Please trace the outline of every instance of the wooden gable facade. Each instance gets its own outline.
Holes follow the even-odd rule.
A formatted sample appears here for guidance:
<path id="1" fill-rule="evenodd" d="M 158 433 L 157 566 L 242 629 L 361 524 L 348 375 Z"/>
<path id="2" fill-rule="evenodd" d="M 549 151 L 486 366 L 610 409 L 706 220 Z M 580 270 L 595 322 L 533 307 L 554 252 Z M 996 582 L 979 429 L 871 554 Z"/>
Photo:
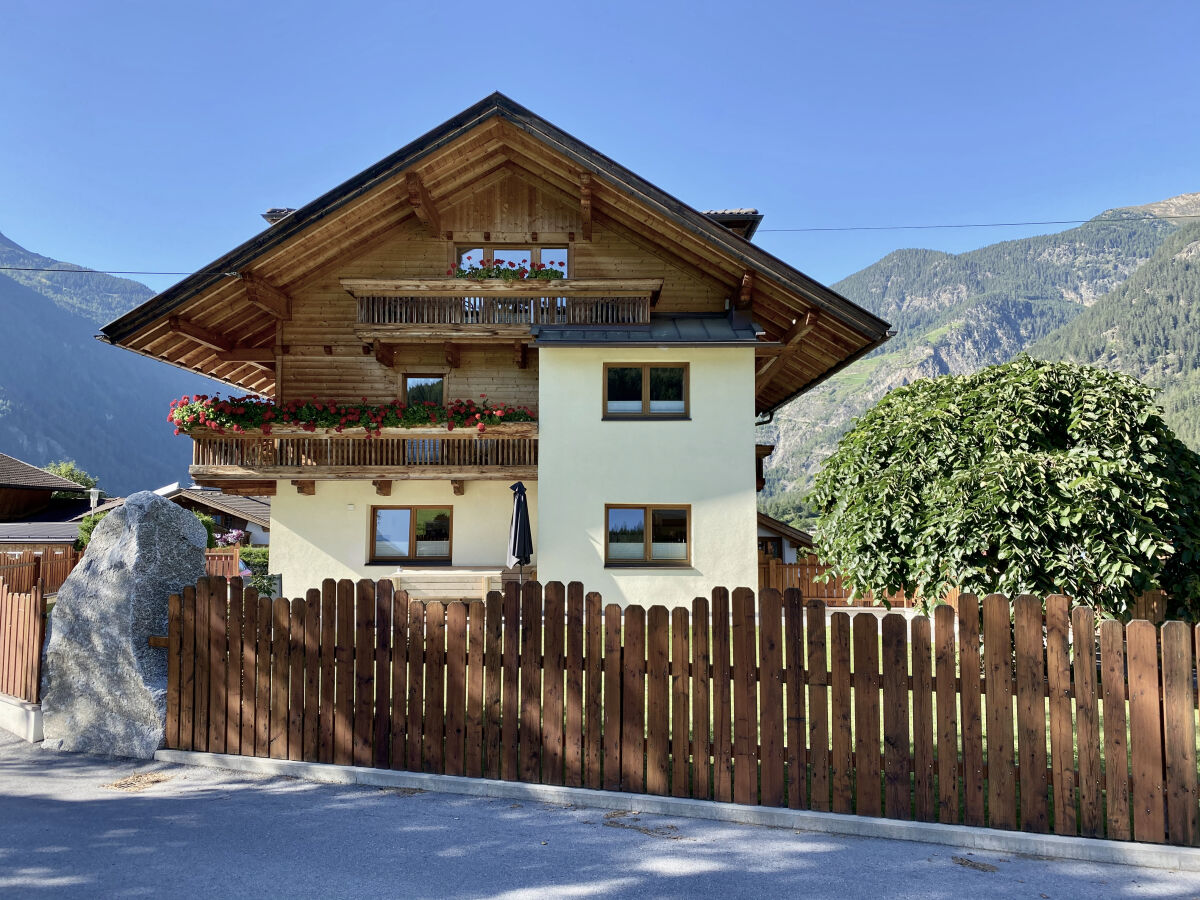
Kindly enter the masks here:
<path id="1" fill-rule="evenodd" d="M 105 340 L 280 401 L 309 396 L 378 402 L 396 398 L 404 372 L 444 373 L 451 397 L 472 397 L 483 393 L 502 402 L 533 406 L 537 393 L 537 342 L 530 329 L 442 327 L 371 328 L 363 298 L 435 296 L 463 285 L 446 285 L 459 248 L 563 248 L 569 256 L 569 277 L 559 290 L 583 298 L 628 298 L 622 309 L 645 309 L 653 316 L 741 310 L 762 328 L 755 403 L 758 414 L 773 410 L 887 340 L 887 324 L 756 247 L 729 229 L 676 200 L 502 95 L 493 95 L 339 187 L 287 216 L 253 239 L 103 329 Z"/>

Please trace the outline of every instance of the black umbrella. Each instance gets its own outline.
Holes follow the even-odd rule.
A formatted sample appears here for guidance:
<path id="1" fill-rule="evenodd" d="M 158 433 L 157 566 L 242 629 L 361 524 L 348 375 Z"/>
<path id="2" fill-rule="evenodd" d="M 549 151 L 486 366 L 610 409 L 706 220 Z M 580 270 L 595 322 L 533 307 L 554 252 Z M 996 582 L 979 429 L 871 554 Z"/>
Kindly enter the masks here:
<path id="1" fill-rule="evenodd" d="M 507 566 L 520 566 L 520 578 L 523 583 L 523 566 L 529 564 L 533 553 L 533 544 L 526 493 L 526 489 L 521 481 L 509 486 L 514 493 L 513 508 L 508 545 Z"/>

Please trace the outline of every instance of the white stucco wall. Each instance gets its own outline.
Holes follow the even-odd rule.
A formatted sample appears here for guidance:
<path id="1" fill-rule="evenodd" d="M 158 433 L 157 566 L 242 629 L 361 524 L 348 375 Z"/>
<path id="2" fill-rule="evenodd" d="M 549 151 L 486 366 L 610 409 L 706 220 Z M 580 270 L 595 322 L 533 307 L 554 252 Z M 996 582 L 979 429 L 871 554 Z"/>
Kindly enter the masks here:
<path id="1" fill-rule="evenodd" d="M 379 497 L 370 481 L 319 481 L 314 496 L 300 495 L 288 481 L 279 481 L 271 509 L 270 570 L 283 576 L 283 592 L 288 596 L 297 596 L 326 578 L 379 579 L 391 575 L 402 565 L 406 570 L 416 567 L 413 563 L 368 564 L 372 506 L 438 505 L 452 507 L 452 562 L 453 566 L 504 567 L 513 498 L 509 480 L 466 481 L 464 495 L 454 495 L 450 481 L 405 480 L 393 482 L 391 496 Z M 526 481 L 532 528 L 537 535 L 537 483 Z"/>
<path id="2" fill-rule="evenodd" d="M 604 596 L 606 602 L 682 605 L 716 587 L 757 587 L 754 401 L 754 358 L 752 348 L 605 348 L 544 348 L 540 349 L 538 520 L 535 541 L 539 556 L 538 577 L 541 582 L 578 580 Z M 691 504 L 691 566 L 687 568 L 606 568 L 604 562 L 605 504 Z M 603 367 L 606 362 L 654 363 L 687 361 L 690 365 L 690 421 L 602 421 Z"/>

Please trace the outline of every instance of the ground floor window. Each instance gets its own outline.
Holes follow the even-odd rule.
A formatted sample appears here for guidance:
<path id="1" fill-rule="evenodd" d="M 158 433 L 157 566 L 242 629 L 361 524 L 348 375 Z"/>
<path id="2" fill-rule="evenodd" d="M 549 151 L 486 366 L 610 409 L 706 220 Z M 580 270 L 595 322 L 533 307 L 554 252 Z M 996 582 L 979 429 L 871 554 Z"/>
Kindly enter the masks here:
<path id="1" fill-rule="evenodd" d="M 611 504 L 605 506 L 606 524 L 605 563 L 612 566 L 690 566 L 690 507 L 685 505 L 641 505 Z"/>
<path id="2" fill-rule="evenodd" d="M 371 562 L 411 561 L 450 562 L 452 552 L 452 507 L 372 507 Z"/>
<path id="3" fill-rule="evenodd" d="M 778 537 L 767 537 L 759 536 L 758 541 L 759 553 L 769 558 L 778 559 L 782 559 L 782 538 Z"/>

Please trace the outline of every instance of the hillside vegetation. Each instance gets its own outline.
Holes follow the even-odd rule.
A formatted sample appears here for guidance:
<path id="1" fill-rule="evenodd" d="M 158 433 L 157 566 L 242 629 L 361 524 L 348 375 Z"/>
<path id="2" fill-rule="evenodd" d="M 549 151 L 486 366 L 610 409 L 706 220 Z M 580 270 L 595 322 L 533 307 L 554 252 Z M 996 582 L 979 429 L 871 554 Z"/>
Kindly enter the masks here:
<path id="1" fill-rule="evenodd" d="M 1011 359 L 1024 350 L 1044 346 L 1048 357 L 1089 361 L 1142 376 L 1155 370 L 1148 362 L 1143 372 L 1098 353 L 1087 359 L 1056 350 L 1058 338 L 1092 309 L 1120 309 L 1118 289 L 1135 278 L 1169 242 L 1175 253 L 1190 253 L 1187 220 L 1144 218 L 1148 216 L 1200 214 L 1200 193 L 1146 206 L 1109 211 L 1082 225 L 1059 233 L 997 243 L 959 255 L 919 249 L 899 250 L 833 286 L 845 296 L 891 322 L 897 334 L 888 344 L 778 412 L 772 425 L 760 428 L 759 441 L 777 444 L 766 470 L 767 486 L 759 500 L 762 510 L 798 525 L 812 525 L 812 509 L 804 500 L 815 473 L 857 416 L 861 416 L 888 391 L 920 378 L 948 374 L 965 375 Z M 1161 368 L 1183 353 L 1161 399 L 1172 425 L 1180 425 L 1200 384 L 1200 370 L 1169 316 L 1152 326 L 1166 349 L 1154 354 Z M 1198 436 L 1194 426 L 1179 432 L 1196 447 Z M 1082 324 L 1078 332 L 1081 336 L 1097 326 Z M 1110 297 L 1116 305 L 1100 303 Z"/>

